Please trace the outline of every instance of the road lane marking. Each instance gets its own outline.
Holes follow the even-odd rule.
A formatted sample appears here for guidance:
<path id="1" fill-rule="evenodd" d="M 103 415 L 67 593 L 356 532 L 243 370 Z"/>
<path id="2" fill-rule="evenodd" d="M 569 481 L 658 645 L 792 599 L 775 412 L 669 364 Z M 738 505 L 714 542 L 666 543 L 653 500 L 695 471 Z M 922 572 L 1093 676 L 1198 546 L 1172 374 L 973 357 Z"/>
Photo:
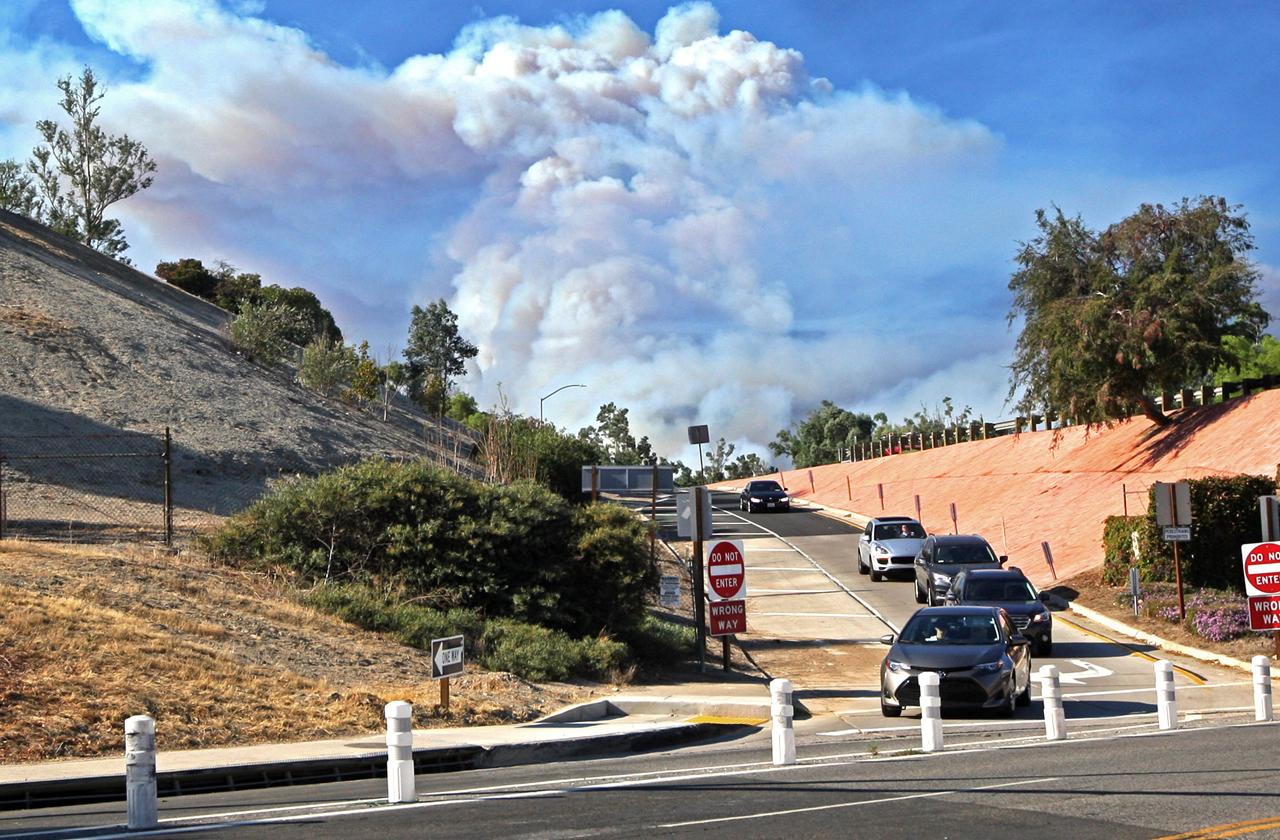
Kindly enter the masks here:
<path id="1" fill-rule="evenodd" d="M 754 573 L 759 572 L 813 572 L 813 567 L 758 567 L 749 565 L 748 569 Z"/>
<path id="2" fill-rule="evenodd" d="M 1216 838 L 1228 838 L 1275 828 L 1280 828 L 1280 815 L 1266 818 L 1223 824 L 1174 835 L 1165 835 L 1155 840 L 1216 840 Z"/>
<path id="3" fill-rule="evenodd" d="M 868 612 L 895 633 L 901 631 L 898 627 L 886 618 L 870 604 L 836 578 L 808 554 L 796 546 L 786 538 L 761 526 L 758 526 L 800 555 L 810 562 L 815 568 L 846 594 L 865 608 Z M 727 511 L 730 515 L 739 516 L 731 511 Z"/>
<path id="4" fill-rule="evenodd" d="M 973 787 L 896 796 L 791 809 L 672 823 L 660 824 L 659 828 L 680 828 L 746 820 L 751 820 L 879 804 L 976 792 L 1057 781 L 1060 777 L 1045 777 L 1038 779 L 1023 780 Z"/>
<path id="5" fill-rule="evenodd" d="M 811 594 L 829 594 L 842 592 L 838 589 L 776 589 L 752 587 L 749 593 L 751 596 L 770 595 L 788 595 Z"/>
<path id="6" fill-rule="evenodd" d="M 1070 662 L 1083 670 L 1059 674 L 1061 683 L 1084 685 L 1083 680 L 1111 676 L 1115 673 L 1106 668 L 1084 660 L 1072 659 Z"/>
<path id="7" fill-rule="evenodd" d="M 1130 645 L 1085 627 L 1061 616 L 1055 616 L 1054 620 L 1059 621 L 1079 631 L 1112 644 L 1128 651 L 1132 655 L 1154 663 L 1162 660 L 1143 651 L 1137 650 Z M 1197 673 L 1171 662 L 1175 671 L 1182 673 L 1186 678 L 1197 684 L 1204 684 L 1208 680 Z"/>
<path id="8" fill-rule="evenodd" d="M 771 617 L 799 617 L 822 618 L 877 618 L 869 613 L 821 613 L 799 612 L 770 612 L 752 611 L 751 615 L 758 617 L 766 616 Z"/>

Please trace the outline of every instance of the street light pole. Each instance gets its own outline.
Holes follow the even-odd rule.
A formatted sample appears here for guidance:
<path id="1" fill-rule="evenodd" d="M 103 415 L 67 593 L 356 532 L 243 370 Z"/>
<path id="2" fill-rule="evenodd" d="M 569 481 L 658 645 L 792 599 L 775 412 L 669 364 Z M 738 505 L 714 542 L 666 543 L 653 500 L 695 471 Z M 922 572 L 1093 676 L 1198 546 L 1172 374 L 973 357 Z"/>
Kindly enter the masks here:
<path id="1" fill-rule="evenodd" d="M 540 423 L 543 422 L 543 404 L 545 400 L 565 389 L 569 388 L 578 387 L 585 388 L 585 384 L 570 384 L 559 387 L 548 394 L 540 398 L 539 407 L 539 419 Z"/>

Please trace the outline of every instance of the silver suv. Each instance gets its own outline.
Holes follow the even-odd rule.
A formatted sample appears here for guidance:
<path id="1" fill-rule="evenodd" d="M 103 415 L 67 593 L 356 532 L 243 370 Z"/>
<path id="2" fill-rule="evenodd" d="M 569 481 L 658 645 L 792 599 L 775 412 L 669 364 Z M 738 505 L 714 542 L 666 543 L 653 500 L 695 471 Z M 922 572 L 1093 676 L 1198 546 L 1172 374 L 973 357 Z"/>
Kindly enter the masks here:
<path id="1" fill-rule="evenodd" d="M 905 576 L 911 573 L 913 561 L 920 550 L 927 535 L 921 524 L 912 518 L 901 516 L 888 516 L 871 519 L 867 524 L 858 542 L 858 571 L 863 574 L 870 573 L 872 581 L 881 581 L 887 574 L 899 573 Z"/>

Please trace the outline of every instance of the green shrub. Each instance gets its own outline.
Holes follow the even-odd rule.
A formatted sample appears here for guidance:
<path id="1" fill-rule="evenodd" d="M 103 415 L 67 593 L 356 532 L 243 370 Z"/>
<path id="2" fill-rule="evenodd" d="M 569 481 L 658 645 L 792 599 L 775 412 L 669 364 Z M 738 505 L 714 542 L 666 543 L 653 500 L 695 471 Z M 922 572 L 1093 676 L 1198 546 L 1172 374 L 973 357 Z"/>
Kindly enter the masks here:
<path id="1" fill-rule="evenodd" d="M 1112 516 L 1105 519 L 1103 536 L 1104 550 L 1103 583 L 1113 586 L 1124 586 L 1128 584 L 1130 566 L 1137 564 L 1141 580 L 1145 582 L 1162 581 L 1172 578 L 1171 556 L 1164 555 L 1153 521 L 1144 516 Z M 1134 558 L 1132 535 L 1136 531 L 1138 535 L 1138 557 Z"/>
<path id="2" fill-rule="evenodd" d="M 490 621 L 481 640 L 481 658 L 486 667 L 496 670 L 508 671 L 535 681 L 562 681 L 584 669 L 584 652 L 581 646 L 562 632 L 509 620 Z"/>
<path id="3" fill-rule="evenodd" d="M 639 624 L 622 634 L 621 638 L 625 641 L 635 660 L 642 666 L 661 668 L 677 665 L 689 659 L 695 651 L 696 635 L 692 626 L 672 622 L 647 613 Z"/>

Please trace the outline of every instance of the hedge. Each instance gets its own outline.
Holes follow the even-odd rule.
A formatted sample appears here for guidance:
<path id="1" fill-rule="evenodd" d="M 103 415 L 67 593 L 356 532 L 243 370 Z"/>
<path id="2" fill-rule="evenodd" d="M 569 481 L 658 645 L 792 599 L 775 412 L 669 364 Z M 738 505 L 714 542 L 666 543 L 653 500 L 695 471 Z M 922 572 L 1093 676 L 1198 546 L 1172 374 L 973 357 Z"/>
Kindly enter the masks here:
<path id="1" fill-rule="evenodd" d="M 1276 479 L 1265 476 L 1241 475 L 1226 477 L 1209 477 L 1189 480 L 1192 514 L 1191 541 L 1179 545 L 1184 586 L 1243 591 L 1239 545 L 1260 539 L 1257 496 L 1275 494 Z M 1131 536 L 1136 530 L 1139 536 L 1139 557 L 1136 563 L 1145 582 L 1173 581 L 1172 544 L 1163 542 L 1156 524 L 1153 485 L 1147 515 L 1128 517 L 1112 516 L 1105 521 L 1103 534 L 1104 554 L 1103 581 L 1111 586 L 1127 583 L 1129 566 L 1133 563 Z"/>

